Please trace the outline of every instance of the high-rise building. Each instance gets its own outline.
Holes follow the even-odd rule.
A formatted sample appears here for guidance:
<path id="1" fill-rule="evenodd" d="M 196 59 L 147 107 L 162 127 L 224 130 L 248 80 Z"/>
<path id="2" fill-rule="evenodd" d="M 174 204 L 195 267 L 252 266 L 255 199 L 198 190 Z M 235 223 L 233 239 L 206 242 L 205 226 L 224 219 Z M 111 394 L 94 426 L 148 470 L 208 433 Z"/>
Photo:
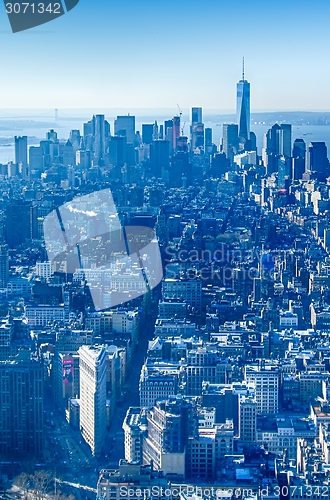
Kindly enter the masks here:
<path id="1" fill-rule="evenodd" d="M 29 165 L 31 174 L 33 174 L 33 172 L 40 172 L 43 170 L 44 162 L 43 155 L 43 151 L 41 147 L 39 146 L 30 146 L 29 151 Z"/>
<path id="2" fill-rule="evenodd" d="M 7 287 L 9 270 L 9 257 L 8 250 L 7 246 L 4 245 L 0 247 L 0 289 L 3 289 Z"/>
<path id="3" fill-rule="evenodd" d="M 326 178 L 330 175 L 329 166 L 329 161 L 327 155 L 327 147 L 325 142 L 311 142 L 307 148 L 306 157 L 306 171 L 310 172 L 313 178 L 314 178 L 321 182 L 325 182 Z"/>
<path id="4" fill-rule="evenodd" d="M 164 129 L 165 137 L 166 137 L 168 129 L 172 129 L 173 127 L 173 121 L 172 119 L 170 120 L 166 120 L 164 123 Z"/>
<path id="5" fill-rule="evenodd" d="M 165 140 L 158 140 L 152 142 L 150 146 L 150 163 L 152 172 L 154 176 L 158 178 L 162 177 L 162 170 L 168 170 L 169 166 L 169 141 Z"/>
<path id="6" fill-rule="evenodd" d="M 212 153 L 213 143 L 212 132 L 212 128 L 205 128 L 205 145 L 204 149 L 206 154 L 210 154 Z"/>
<path id="7" fill-rule="evenodd" d="M 95 118 L 95 140 L 94 147 L 95 157 L 98 161 L 103 159 L 104 158 L 105 150 L 105 116 L 103 115 L 96 115 Z"/>
<path id="8" fill-rule="evenodd" d="M 177 149 L 177 143 L 178 139 L 180 136 L 180 116 L 175 116 L 173 119 L 173 148 L 175 152 Z"/>
<path id="9" fill-rule="evenodd" d="M 306 144 L 304 140 L 299 138 L 294 141 L 292 152 L 292 179 L 297 180 L 302 179 L 303 175 L 305 171 L 306 153 Z"/>
<path id="10" fill-rule="evenodd" d="M 160 469 L 167 473 L 175 473 L 185 476 L 185 451 L 187 439 L 189 434 L 192 430 L 193 411 L 194 411 L 192 403 L 174 396 L 172 399 L 158 402 L 146 412 L 147 422 L 147 434 L 144 439 L 143 444 L 143 462 L 146 463 L 153 461 L 156 469 Z M 175 461 L 172 459 L 175 455 Z"/>
<path id="11" fill-rule="evenodd" d="M 233 160 L 234 153 L 236 154 L 238 147 L 238 124 L 223 124 L 223 138 L 222 147 L 223 151 L 228 159 Z"/>
<path id="12" fill-rule="evenodd" d="M 192 127 L 194 124 L 201 123 L 202 123 L 202 108 L 200 107 L 193 107 L 192 110 Z"/>
<path id="13" fill-rule="evenodd" d="M 257 412 L 263 414 L 275 414 L 278 412 L 279 392 L 279 368 L 275 365 L 262 363 L 261 366 L 250 365 L 245 367 L 245 375 L 247 383 L 255 385 L 255 393 L 257 404 Z"/>
<path id="14" fill-rule="evenodd" d="M 198 148 L 204 148 L 204 124 L 200 122 L 192 124 L 192 147 L 193 149 Z"/>
<path id="15" fill-rule="evenodd" d="M 245 396 L 243 395 L 239 397 L 239 436 L 241 441 L 247 443 L 255 443 L 256 439 L 257 425 L 257 404 L 256 400 L 253 395 Z"/>
<path id="16" fill-rule="evenodd" d="M 157 497 L 158 500 L 172 500 L 174 497 L 171 492 L 171 484 L 162 471 L 155 471 L 153 464 L 143 465 L 136 461 L 128 462 L 124 460 L 119 460 L 119 467 L 115 470 L 101 470 L 97 486 L 97 500 L 118 500 L 127 495 L 132 500 L 137 500 Z M 153 492 L 151 497 L 150 492 Z"/>
<path id="17" fill-rule="evenodd" d="M 306 153 L 306 144 L 304 140 L 302 139 L 296 138 L 293 145 L 292 156 L 294 158 L 303 158 L 305 161 Z"/>
<path id="18" fill-rule="evenodd" d="M 98 456 L 100 455 L 106 434 L 106 351 L 104 347 L 95 345 L 96 346 L 83 346 L 79 348 L 80 393 L 80 428 L 82 436 L 91 449 L 93 455 Z"/>
<path id="19" fill-rule="evenodd" d="M 279 154 L 282 155 L 287 158 L 291 157 L 292 139 L 292 128 L 291 124 L 281 124 L 280 143 L 280 149 Z"/>
<path id="20" fill-rule="evenodd" d="M 159 139 L 159 134 L 158 125 L 157 121 L 155 121 L 153 127 L 153 132 L 152 137 L 153 141 L 155 141 Z"/>
<path id="21" fill-rule="evenodd" d="M 94 117 L 93 119 L 83 124 L 83 136 L 85 140 L 88 136 L 94 136 L 95 134 L 95 124 Z"/>
<path id="22" fill-rule="evenodd" d="M 43 452 L 43 404 L 44 368 L 40 362 L 31 359 L 30 351 L 25 349 L 20 351 L 14 360 L 0 362 L 0 404 L 1 408 L 0 421 L 0 452 L 2 456 L 13 457 L 20 457 L 25 460 L 29 457 L 37 457 L 42 458 Z"/>
<path id="23" fill-rule="evenodd" d="M 58 140 L 57 132 L 53 129 L 51 129 L 48 133 L 47 131 L 46 138 L 48 141 L 57 142 Z"/>
<path id="24" fill-rule="evenodd" d="M 153 140 L 153 133 L 154 125 L 152 124 L 142 124 L 142 142 L 145 144 L 150 144 Z"/>
<path id="25" fill-rule="evenodd" d="M 237 84 L 237 114 L 238 132 L 239 138 L 247 142 L 250 138 L 250 83 L 245 79 L 244 68 L 244 58 L 243 60 L 243 67 L 242 78 Z"/>
<path id="26" fill-rule="evenodd" d="M 79 356 L 76 354 L 64 354 L 56 352 L 53 363 L 55 379 L 54 388 L 56 402 L 60 408 L 67 408 L 69 399 L 79 397 Z"/>
<path id="27" fill-rule="evenodd" d="M 126 162 L 126 152 L 127 140 L 125 136 L 111 136 L 109 144 L 109 163 L 117 167 L 123 167 Z"/>
<path id="28" fill-rule="evenodd" d="M 17 165 L 21 164 L 22 175 L 23 179 L 27 179 L 28 177 L 27 173 L 28 163 L 28 153 L 27 140 L 27 136 L 25 136 L 19 137 L 15 136 L 15 162 Z"/>
<path id="29" fill-rule="evenodd" d="M 126 136 L 127 142 L 128 143 L 134 143 L 135 139 L 135 116 L 132 116 L 129 115 L 125 116 L 117 116 L 117 118 L 114 123 L 114 129 L 115 135 L 117 135 Z"/>
<path id="30" fill-rule="evenodd" d="M 75 152 L 72 144 L 70 140 L 68 140 L 64 146 L 63 149 L 63 165 L 66 167 L 70 166 L 68 165 L 74 166 L 75 164 Z"/>
<path id="31" fill-rule="evenodd" d="M 26 240 L 31 238 L 31 210 L 32 208 L 31 203 L 27 202 L 18 199 L 14 199 L 7 207 L 6 212 L 6 224 L 5 228 L 6 236 L 6 241 L 10 248 L 14 248 L 26 242 Z"/>

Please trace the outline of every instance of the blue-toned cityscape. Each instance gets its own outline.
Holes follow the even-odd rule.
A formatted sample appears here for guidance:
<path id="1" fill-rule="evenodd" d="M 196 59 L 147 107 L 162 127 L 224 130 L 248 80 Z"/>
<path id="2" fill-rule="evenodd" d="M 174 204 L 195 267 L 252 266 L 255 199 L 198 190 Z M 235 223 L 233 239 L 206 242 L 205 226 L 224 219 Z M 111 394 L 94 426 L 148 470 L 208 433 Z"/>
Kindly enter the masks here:
<path id="1" fill-rule="evenodd" d="M 0 165 L 0 476 L 1 498 L 103 500 L 130 499 L 217 500 L 279 500 L 330 498 L 330 228 L 330 167 L 326 142 L 293 135 L 292 123 L 281 119 L 270 125 L 260 144 L 251 119 L 250 88 L 244 64 L 236 89 L 237 118 L 222 124 L 220 145 L 211 127 L 205 127 L 202 107 L 192 107 L 187 124 L 181 109 L 161 122 L 156 119 L 137 127 L 135 115 L 126 114 L 109 121 L 105 114 L 96 114 L 62 140 L 53 128 L 40 140 L 22 135 L 14 137 L 14 159 Z"/>

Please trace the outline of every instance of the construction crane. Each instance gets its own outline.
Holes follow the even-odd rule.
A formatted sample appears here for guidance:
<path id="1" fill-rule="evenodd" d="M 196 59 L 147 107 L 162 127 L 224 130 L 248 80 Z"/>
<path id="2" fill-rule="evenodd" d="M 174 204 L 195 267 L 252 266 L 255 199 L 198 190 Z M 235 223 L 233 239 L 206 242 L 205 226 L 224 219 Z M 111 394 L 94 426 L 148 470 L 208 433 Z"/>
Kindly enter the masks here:
<path id="1" fill-rule="evenodd" d="M 178 103 L 177 105 L 179 112 L 180 122 L 180 126 L 181 124 L 182 112 L 180 107 Z M 184 123 L 180 130 L 181 130 L 181 136 L 183 136 L 184 132 L 184 128 L 186 123 L 185 121 Z"/>

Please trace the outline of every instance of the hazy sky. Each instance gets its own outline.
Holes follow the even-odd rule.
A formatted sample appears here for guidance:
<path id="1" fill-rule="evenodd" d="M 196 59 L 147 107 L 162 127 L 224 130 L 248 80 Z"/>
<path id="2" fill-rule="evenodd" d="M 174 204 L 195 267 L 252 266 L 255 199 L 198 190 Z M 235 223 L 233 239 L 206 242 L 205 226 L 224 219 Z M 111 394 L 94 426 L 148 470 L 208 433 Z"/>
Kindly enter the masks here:
<path id="1" fill-rule="evenodd" d="M 186 0 L 80 0 L 78 6 L 64 16 L 44 26 L 16 34 L 11 33 L 4 6 L 0 4 L 1 79 L 1 108 L 100 108 L 141 107 L 172 108 L 177 112 L 177 102 L 183 108 L 198 106 L 220 110 L 235 109 L 235 84 L 241 76 L 241 61 L 244 54 L 246 63 L 246 77 L 251 83 L 251 110 L 330 110 L 330 67 L 329 60 L 330 38 L 330 2 L 326 0 Z"/>

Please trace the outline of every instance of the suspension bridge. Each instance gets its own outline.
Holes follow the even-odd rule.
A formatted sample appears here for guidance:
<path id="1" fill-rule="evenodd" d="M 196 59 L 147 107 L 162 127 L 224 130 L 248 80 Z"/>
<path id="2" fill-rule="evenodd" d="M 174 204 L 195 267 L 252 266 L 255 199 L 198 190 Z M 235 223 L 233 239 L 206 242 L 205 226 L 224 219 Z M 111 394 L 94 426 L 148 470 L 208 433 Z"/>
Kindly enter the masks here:
<path id="1" fill-rule="evenodd" d="M 64 111 L 57 108 L 56 109 L 34 110 L 12 110 L 0 109 L 0 120 L 30 120 L 41 119 L 45 121 L 54 121 L 54 122 L 71 120 L 73 119 L 82 120 L 82 121 L 86 119 L 86 117 L 72 116 L 68 110 Z"/>

